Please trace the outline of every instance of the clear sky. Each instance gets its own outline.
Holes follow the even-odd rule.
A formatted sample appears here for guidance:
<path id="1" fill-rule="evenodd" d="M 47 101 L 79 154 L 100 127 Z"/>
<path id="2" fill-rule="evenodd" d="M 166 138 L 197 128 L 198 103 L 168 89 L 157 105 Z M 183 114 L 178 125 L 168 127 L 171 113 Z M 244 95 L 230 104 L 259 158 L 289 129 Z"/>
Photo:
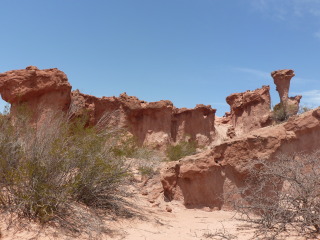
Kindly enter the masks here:
<path id="1" fill-rule="evenodd" d="M 303 94 L 302 103 L 311 106 L 320 106 L 320 0 L 27 0 L 0 0 L 0 72 L 24 68 L 29 65 L 34 65 L 40 68 L 58 68 L 66 73 L 73 88 L 85 93 L 97 96 L 118 96 L 122 91 L 146 101 L 170 100 L 178 107 L 194 107 L 197 103 L 209 104 L 218 109 L 217 115 L 221 116 L 230 109 L 224 100 L 231 93 L 257 89 L 264 85 L 271 85 L 272 103 L 276 104 L 280 101 L 269 73 L 274 70 L 289 68 L 295 70 L 296 75 L 291 82 L 290 95 Z"/>

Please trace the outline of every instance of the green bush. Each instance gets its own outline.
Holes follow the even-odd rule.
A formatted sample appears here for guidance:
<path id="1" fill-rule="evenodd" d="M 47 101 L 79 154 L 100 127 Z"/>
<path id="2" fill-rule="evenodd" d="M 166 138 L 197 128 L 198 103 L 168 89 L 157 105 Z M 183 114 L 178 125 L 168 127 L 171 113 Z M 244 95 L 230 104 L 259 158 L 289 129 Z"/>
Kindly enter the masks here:
<path id="1" fill-rule="evenodd" d="M 153 167 L 151 166 L 140 166 L 138 169 L 141 175 L 147 176 L 151 176 L 155 173 Z"/>
<path id="2" fill-rule="evenodd" d="M 113 138 L 117 138 L 116 134 L 112 133 L 106 129 L 102 131 L 92 127 L 85 127 L 85 121 L 78 119 L 72 121 L 66 116 L 55 114 L 46 117 L 45 121 L 32 127 L 30 123 L 30 116 L 18 110 L 13 118 L 3 113 L 0 117 L 0 208 L 15 213 L 19 216 L 46 222 L 60 216 L 64 215 L 71 201 L 78 201 L 90 206 L 102 208 L 108 208 L 115 197 L 118 193 L 118 189 L 125 179 L 127 171 L 122 158 L 114 154 L 112 146 Z"/>
<path id="3" fill-rule="evenodd" d="M 131 137 L 126 136 L 126 133 L 122 133 L 119 137 L 117 143 L 111 149 L 111 150 L 116 156 L 121 157 L 134 157 L 139 148 L 137 142 L 135 138 L 130 136 Z"/>
<path id="4" fill-rule="evenodd" d="M 273 120 L 276 122 L 282 122 L 288 119 L 289 116 L 288 115 L 283 104 L 281 103 L 278 104 L 273 107 Z"/>
<path id="5" fill-rule="evenodd" d="M 172 145 L 168 147 L 166 153 L 168 160 L 173 161 L 175 161 L 183 157 L 195 154 L 196 153 L 197 145 L 195 141 L 191 141 L 185 141 L 181 142 L 176 145 Z"/>

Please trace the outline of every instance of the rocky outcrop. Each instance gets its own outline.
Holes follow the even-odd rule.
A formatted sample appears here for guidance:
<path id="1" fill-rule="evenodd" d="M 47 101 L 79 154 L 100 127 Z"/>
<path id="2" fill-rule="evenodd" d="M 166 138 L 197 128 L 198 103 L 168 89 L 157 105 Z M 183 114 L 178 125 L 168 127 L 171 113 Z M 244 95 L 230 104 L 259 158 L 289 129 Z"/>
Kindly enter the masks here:
<path id="1" fill-rule="evenodd" d="M 79 89 L 71 92 L 71 100 L 70 111 L 74 116 L 79 117 L 83 116 L 88 117 L 87 124 L 93 126 L 99 124 L 104 124 L 107 120 L 106 124 L 110 124 L 110 126 L 125 126 L 124 120 L 122 115 L 120 114 L 119 110 L 121 107 L 121 103 L 117 97 L 105 97 L 99 98 L 94 96 L 80 93 Z"/>
<path id="2" fill-rule="evenodd" d="M 225 194 L 232 186 L 237 187 L 244 186 L 248 171 L 248 166 L 251 160 L 258 159 L 273 160 L 279 153 L 306 152 L 310 152 L 319 148 L 320 134 L 320 109 L 318 108 L 298 116 L 290 118 L 288 122 L 281 124 L 258 129 L 249 133 L 215 146 L 211 149 L 196 155 L 187 157 L 179 161 L 169 163 L 161 171 L 162 176 L 161 180 L 166 198 L 170 200 L 182 200 L 187 207 L 207 207 L 221 209 L 225 203 Z"/>
<path id="3" fill-rule="evenodd" d="M 291 78 L 295 76 L 294 71 L 289 69 L 283 69 L 285 70 L 281 70 L 273 71 L 271 74 L 272 77 L 276 86 L 276 90 L 278 91 L 280 99 L 280 103 L 287 115 L 290 116 L 297 114 L 299 110 L 299 106 L 300 100 L 303 97 L 299 95 L 294 97 L 289 97 L 289 91 Z"/>
<path id="4" fill-rule="evenodd" d="M 151 146 L 155 148 L 165 148 L 168 144 L 172 144 L 190 139 L 196 141 L 201 145 L 208 145 L 213 141 L 214 135 L 214 126 L 215 110 L 210 106 L 198 105 L 193 109 L 179 109 L 174 107 L 172 102 L 165 100 L 154 102 L 145 102 L 124 93 L 117 97 L 104 97 L 100 98 L 93 96 L 80 93 L 78 90 L 71 92 L 71 87 L 65 74 L 57 69 L 52 69 L 40 70 L 36 67 L 30 66 L 25 69 L 10 71 L 0 74 L 0 93 L 3 99 L 11 104 L 11 112 L 14 114 L 18 106 L 25 105 L 34 115 L 33 122 L 42 121 L 49 112 L 64 112 L 69 114 L 74 117 L 80 117 L 85 116 L 87 120 L 87 125 L 94 125 L 124 128 L 130 132 L 140 144 Z"/>
<path id="5" fill-rule="evenodd" d="M 184 108 L 180 109 L 174 109 L 172 120 L 172 130 L 171 134 L 174 142 L 178 142 L 185 141 L 187 136 L 188 137 L 195 141 L 201 146 L 205 146 L 210 144 L 214 140 L 215 134 L 214 124 L 215 118 L 215 114 L 216 110 L 212 109 L 210 105 L 207 106 L 200 104 L 193 109 L 188 109 Z"/>
<path id="6" fill-rule="evenodd" d="M 30 66 L 25 69 L 10 71 L 0 74 L 0 92 L 2 99 L 11 104 L 11 110 L 14 112 L 17 106 L 23 105 L 37 113 L 35 118 L 40 119 L 49 111 L 63 110 L 66 111 L 69 107 L 71 100 L 70 91 L 71 93 L 71 86 L 68 81 L 67 76 L 61 71 L 55 68 L 51 69 L 41 70 L 34 66 Z"/>
<path id="7" fill-rule="evenodd" d="M 210 144 L 214 137 L 214 121 L 215 109 L 212 109 L 210 106 L 198 105 L 193 109 L 179 109 L 174 107 L 172 102 L 165 100 L 154 102 L 148 102 L 142 101 L 135 97 L 128 96 L 125 92 L 118 97 L 105 97 L 99 98 L 92 96 L 83 94 L 78 91 L 72 91 L 72 109 L 76 116 L 88 114 L 90 125 L 95 125 L 99 123 L 100 119 L 107 120 L 109 126 L 125 128 L 137 139 L 140 144 L 150 146 L 154 148 L 162 148 L 171 143 L 185 141 L 187 137 L 197 142 L 201 145 L 206 145 Z"/>
<path id="8" fill-rule="evenodd" d="M 271 74 L 271 75 L 274 80 L 274 82 L 276 86 L 276 90 L 278 91 L 280 99 L 281 102 L 285 102 L 287 101 L 289 92 L 291 78 L 295 76 L 294 71 L 289 69 L 286 69 L 282 70 L 273 71 Z"/>
<path id="9" fill-rule="evenodd" d="M 126 116 L 128 129 L 138 140 L 141 144 L 155 148 L 160 149 L 165 147 L 172 142 L 171 130 L 172 126 L 172 120 L 173 104 L 169 101 L 148 102 L 140 101 L 142 102 L 132 102 L 128 101 L 128 97 L 120 96 L 122 99 L 123 109 Z"/>
<path id="10" fill-rule="evenodd" d="M 262 88 L 252 91 L 248 91 L 241 93 L 236 93 L 232 94 L 225 99 L 230 106 L 231 112 L 231 120 L 230 122 L 234 129 L 236 134 L 238 135 L 252 131 L 252 130 L 267 126 L 271 123 L 270 114 L 270 92 L 269 94 L 270 86 L 263 86 Z M 227 117 L 223 118 L 226 119 Z"/>

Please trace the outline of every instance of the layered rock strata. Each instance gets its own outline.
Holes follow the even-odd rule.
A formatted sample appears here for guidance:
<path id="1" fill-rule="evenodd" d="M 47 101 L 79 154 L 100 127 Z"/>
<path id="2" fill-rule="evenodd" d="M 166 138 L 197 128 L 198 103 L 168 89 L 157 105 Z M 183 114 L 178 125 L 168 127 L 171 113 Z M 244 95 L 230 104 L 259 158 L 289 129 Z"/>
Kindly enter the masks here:
<path id="1" fill-rule="evenodd" d="M 18 106 L 24 105 L 27 108 L 32 109 L 35 114 L 34 117 L 39 120 L 43 119 L 44 115 L 51 111 L 61 111 L 59 110 L 67 111 L 71 102 L 71 86 L 68 81 L 67 76 L 61 71 L 55 68 L 51 69 L 41 70 L 34 66 L 30 66 L 22 70 L 16 70 L 10 71 L 0 74 L 0 89 L 1 97 L 7 102 L 11 104 L 11 111 L 16 111 Z"/>
<path id="2" fill-rule="evenodd" d="M 34 66 L 30 66 L 25 69 L 10 71 L 0 74 L 0 92 L 3 99 L 11 104 L 11 111 L 13 114 L 18 106 L 24 105 L 35 114 L 34 122 L 42 121 L 48 113 L 48 111 L 62 111 L 77 117 L 84 116 L 88 117 L 87 125 L 107 125 L 113 127 L 126 128 L 136 139 L 141 144 L 150 146 L 156 148 L 164 148 L 168 145 L 187 140 L 192 140 L 197 141 L 199 145 L 209 145 L 212 141 L 214 137 L 214 128 L 215 110 L 210 106 L 198 105 L 193 109 L 179 109 L 174 107 L 172 102 L 165 100 L 154 102 L 145 102 L 124 93 L 117 97 L 104 97 L 100 98 L 80 93 L 78 90 L 71 92 L 71 87 L 65 74 L 57 69 L 52 69 L 40 70 Z"/>
<path id="3" fill-rule="evenodd" d="M 270 116 L 270 103 L 271 101 L 269 92 L 270 88 L 269 86 L 264 86 L 260 88 L 253 91 L 248 91 L 241 93 L 236 93 L 232 94 L 226 98 L 227 103 L 229 104 L 231 109 L 230 116 L 231 119 L 229 123 L 233 126 L 236 135 L 247 133 L 255 129 L 258 129 L 270 125 L 271 121 Z"/>
<path id="4" fill-rule="evenodd" d="M 319 149 L 320 133 L 320 108 L 289 119 L 286 123 L 258 129 L 215 146 L 208 150 L 196 155 L 187 157 L 182 160 L 168 163 L 161 171 L 161 180 L 164 190 L 165 197 L 169 200 L 182 200 L 187 207 L 209 207 L 215 209 L 221 209 L 225 204 L 226 198 L 225 193 L 233 187 L 239 187 L 244 185 L 247 176 L 249 163 L 255 159 L 264 159 L 268 161 L 273 161 L 278 154 L 283 153 L 303 152 L 307 153 Z"/>
<path id="5" fill-rule="evenodd" d="M 72 91 L 72 108 L 76 115 L 81 115 L 85 113 L 89 115 L 89 125 L 95 125 L 99 123 L 100 119 L 107 119 L 109 126 L 117 126 L 123 128 L 127 128 L 132 135 L 136 137 L 140 144 L 146 145 L 156 148 L 160 148 L 171 143 L 184 141 L 188 139 L 197 141 L 199 145 L 206 145 L 210 144 L 214 137 L 214 126 L 215 110 L 208 106 L 202 105 L 198 105 L 193 109 L 179 109 L 174 107 L 171 101 L 165 100 L 154 102 L 148 102 L 142 101 L 135 97 L 128 96 L 125 92 L 118 97 L 105 97 L 99 98 L 81 93 L 78 91 Z"/>

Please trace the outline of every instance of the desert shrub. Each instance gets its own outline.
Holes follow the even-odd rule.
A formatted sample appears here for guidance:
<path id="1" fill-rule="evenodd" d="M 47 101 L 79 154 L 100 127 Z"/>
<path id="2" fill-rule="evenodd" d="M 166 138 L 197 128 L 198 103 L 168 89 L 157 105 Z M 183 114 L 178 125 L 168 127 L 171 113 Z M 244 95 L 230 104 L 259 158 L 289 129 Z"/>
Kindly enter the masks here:
<path id="1" fill-rule="evenodd" d="M 263 239 L 276 239 L 281 233 L 288 232 L 295 232 L 303 236 L 320 233 L 320 167 L 319 162 L 320 152 L 316 152 L 308 155 L 302 154 L 282 155 L 278 157 L 275 161 L 263 161 L 255 160 L 248 168 L 248 176 L 245 186 L 241 188 L 239 192 L 242 197 L 235 201 L 236 210 L 243 216 L 243 220 L 257 224 L 258 229 L 255 233 Z"/>
<path id="2" fill-rule="evenodd" d="M 15 212 L 20 216 L 39 219 L 42 222 L 48 221 L 59 208 L 66 198 L 65 182 L 62 177 L 68 172 L 64 170 L 66 164 L 60 157 L 52 155 L 51 150 L 52 144 L 56 141 L 59 135 L 54 126 L 48 129 L 48 134 L 43 133 L 44 128 L 31 128 L 28 124 L 26 115 L 16 115 L 15 121 L 9 120 L 9 116 L 4 117 L 0 127 L 0 149 L 0 183 L 1 195 L 0 208 Z"/>
<path id="3" fill-rule="evenodd" d="M 118 141 L 112 146 L 111 150 L 116 156 L 121 157 L 134 157 L 139 148 L 138 145 L 137 140 L 132 136 L 127 136 L 127 134 L 126 132 L 122 132 L 122 133 L 118 135 Z"/>
<path id="4" fill-rule="evenodd" d="M 73 163 L 73 169 L 75 169 L 74 177 L 72 180 L 72 186 L 73 194 L 76 198 L 76 200 L 85 203 L 86 205 L 101 208 L 109 208 L 113 198 L 119 192 L 118 187 L 123 181 L 127 174 L 127 168 L 124 163 L 124 159 L 114 154 L 113 150 L 113 146 L 107 145 L 106 142 L 111 140 L 109 139 L 115 136 L 110 136 L 104 132 L 97 132 L 95 128 L 79 128 L 77 133 L 73 135 L 74 140 L 68 151 L 74 160 Z"/>
<path id="5" fill-rule="evenodd" d="M 84 127 L 85 121 L 81 118 L 70 121 L 69 117 L 56 113 L 46 116 L 45 120 L 31 127 L 29 116 L 17 111 L 13 119 L 8 115 L 0 115 L 0 208 L 17 214 L 22 217 L 26 217 L 46 222 L 58 216 L 64 215 L 70 201 L 79 201 L 89 206 L 104 208 L 109 207 L 115 197 L 119 192 L 118 187 L 123 183 L 127 170 L 121 157 L 117 157 L 111 150 L 112 146 L 106 143 L 113 142 L 112 138 L 116 136 L 107 129 L 101 130 L 94 127 Z"/>
<path id="6" fill-rule="evenodd" d="M 284 121 L 288 120 L 289 117 L 293 115 L 297 112 L 296 106 L 294 105 L 279 103 L 280 104 L 276 104 L 273 108 L 272 117 L 274 122 L 276 123 L 280 123 Z"/>
<path id="7" fill-rule="evenodd" d="M 166 153 L 168 160 L 173 161 L 175 161 L 183 157 L 195 154 L 196 152 L 197 147 L 197 143 L 195 141 L 189 140 L 191 141 L 184 141 L 179 143 L 175 145 L 170 145 L 167 149 Z"/>
<path id="8" fill-rule="evenodd" d="M 165 157 L 163 152 L 153 149 L 141 146 L 137 148 L 132 157 L 132 167 L 136 169 L 142 176 L 151 177 L 157 172 L 158 167 Z"/>
<path id="9" fill-rule="evenodd" d="M 140 166 L 138 169 L 141 175 L 151 176 L 155 173 L 153 167 L 149 166 Z"/>
<path id="10" fill-rule="evenodd" d="M 275 105 L 273 108 L 272 116 L 274 121 L 277 122 L 282 122 L 288 119 L 289 116 L 288 115 L 283 104 L 279 103 L 280 104 Z"/>

